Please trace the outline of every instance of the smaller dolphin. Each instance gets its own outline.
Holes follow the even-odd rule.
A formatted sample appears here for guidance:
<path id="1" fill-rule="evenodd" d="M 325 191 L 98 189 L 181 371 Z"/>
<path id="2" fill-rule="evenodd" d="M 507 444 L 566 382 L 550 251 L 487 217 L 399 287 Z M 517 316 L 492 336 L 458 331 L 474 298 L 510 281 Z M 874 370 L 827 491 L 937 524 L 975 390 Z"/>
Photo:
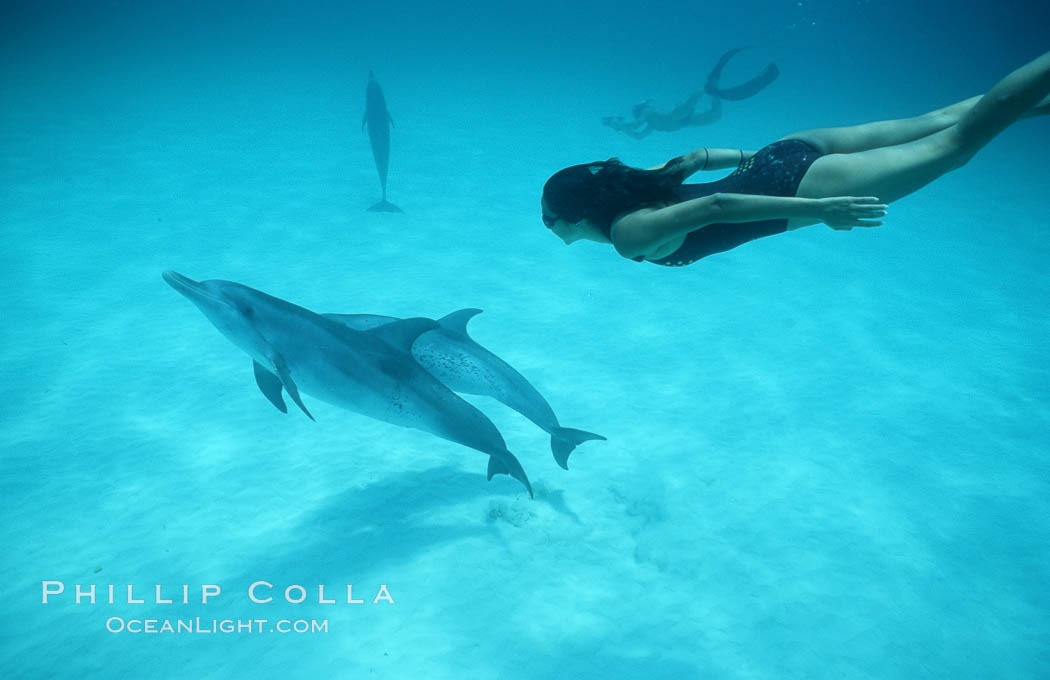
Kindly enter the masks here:
<path id="1" fill-rule="evenodd" d="M 708 77 L 705 87 L 705 92 L 713 97 L 725 100 L 736 101 L 752 97 L 773 82 L 779 75 L 779 70 L 775 63 L 770 62 L 760 74 L 740 85 L 730 88 L 722 88 L 720 84 L 721 72 L 734 55 L 748 48 L 735 48 L 724 53 Z"/>
<path id="2" fill-rule="evenodd" d="M 492 397 L 523 415 L 551 435 L 551 450 L 558 465 L 567 470 L 567 457 L 581 443 L 591 440 L 606 440 L 604 436 L 580 430 L 562 427 L 547 401 L 521 374 L 497 356 L 473 340 L 469 335 L 466 328 L 468 321 L 483 310 L 463 309 L 452 313 L 436 321 L 437 327 L 418 335 L 411 348 L 412 354 L 419 364 L 454 392 Z M 371 329 L 380 336 L 399 319 L 395 317 L 361 314 L 342 315 L 336 314 L 324 314 L 329 318 L 358 330 Z"/>
<path id="3" fill-rule="evenodd" d="M 372 206 L 367 210 L 381 212 L 402 212 L 401 209 L 386 200 L 386 191 L 390 146 L 390 129 L 394 123 L 387 109 L 383 92 L 372 71 L 369 71 L 369 78 L 366 90 L 366 107 L 361 128 L 367 130 L 382 189 L 382 200 Z"/>
<path id="4" fill-rule="evenodd" d="M 516 457 L 509 451 L 499 431 L 485 415 L 442 384 L 416 362 L 410 354 L 412 342 L 419 334 L 437 327 L 433 320 L 409 319 L 398 321 L 380 338 L 368 332 L 358 332 L 304 308 L 240 284 L 221 280 L 195 281 L 173 271 L 162 273 L 165 281 L 194 304 L 227 339 L 251 356 L 257 385 L 268 400 L 282 412 L 288 412 L 281 392 L 286 392 L 296 405 L 312 420 L 299 392 L 354 412 L 402 427 L 418 429 L 488 454 L 488 479 L 497 474 L 508 474 L 522 483 L 532 496 L 531 484 Z"/>

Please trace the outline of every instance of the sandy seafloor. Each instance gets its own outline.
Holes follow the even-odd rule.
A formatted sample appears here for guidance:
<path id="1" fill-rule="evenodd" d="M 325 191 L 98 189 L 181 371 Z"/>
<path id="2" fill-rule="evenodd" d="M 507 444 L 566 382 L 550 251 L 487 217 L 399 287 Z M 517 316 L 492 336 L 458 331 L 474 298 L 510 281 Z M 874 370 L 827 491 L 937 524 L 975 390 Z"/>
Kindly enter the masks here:
<path id="1" fill-rule="evenodd" d="M 187 65 L 173 53 L 145 65 L 89 50 L 64 61 L 26 43 L 5 51 L 1 160 L 0 489 L 0 669 L 3 678 L 824 678 L 1038 678 L 1050 669 L 1050 474 L 1050 338 L 1047 218 L 1049 119 L 1022 121 L 956 173 L 893 206 L 884 228 L 840 233 L 819 226 L 753 243 L 680 270 L 630 263 L 599 244 L 562 245 L 539 224 L 539 188 L 558 167 L 612 155 L 646 166 L 702 145 L 754 148 L 797 128 L 919 113 L 978 91 L 1047 45 L 1011 43 L 1004 31 L 995 44 L 948 47 L 944 58 L 884 49 L 857 83 L 837 60 L 771 50 L 750 59 L 777 58 L 782 78 L 754 100 L 732 103 L 717 126 L 632 141 L 597 122 L 647 95 L 645 70 L 590 82 L 600 63 L 560 72 L 509 47 L 470 68 L 470 46 L 443 61 L 401 58 L 385 68 L 354 52 L 326 71 L 311 70 L 323 49 L 290 66 L 260 48 L 206 69 L 210 41 L 189 44 Z M 515 366 L 546 396 L 564 423 L 609 437 L 578 448 L 566 473 L 554 464 L 543 431 L 493 400 L 473 399 L 495 422 L 534 482 L 535 501 L 506 476 L 486 483 L 484 455 L 417 431 L 396 428 L 305 398 L 317 420 L 277 413 L 253 385 L 249 360 L 159 278 L 164 270 L 238 281 L 318 311 L 436 317 L 467 306 L 486 310 L 470 324 L 474 338 Z M 328 620 L 328 634 L 154 635 L 105 632 L 108 617 Z M 405 214 L 365 213 L 379 193 L 370 151 L 359 127 L 365 76 L 371 66 L 381 77 L 395 121 L 389 195 Z M 136 587 L 149 604 L 74 605 L 68 594 L 41 605 L 43 580 Z M 207 605 L 152 604 L 152 586 L 220 584 L 224 593 Z M 309 587 L 307 603 L 253 605 L 244 591 L 257 580 Z M 316 585 L 369 598 L 385 582 L 397 604 L 318 605 Z M 686 85 L 666 75 L 652 93 L 669 104 Z M 733 42 L 704 46 L 701 73 Z M 952 70 L 965 57 L 981 66 Z"/>

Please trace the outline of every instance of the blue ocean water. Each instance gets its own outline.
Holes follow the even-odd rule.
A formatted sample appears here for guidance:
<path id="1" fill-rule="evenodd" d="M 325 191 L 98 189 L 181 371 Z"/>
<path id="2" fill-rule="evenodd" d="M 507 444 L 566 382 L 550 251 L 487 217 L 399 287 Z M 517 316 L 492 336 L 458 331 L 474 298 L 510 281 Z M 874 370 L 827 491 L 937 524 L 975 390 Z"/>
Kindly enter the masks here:
<path id="1" fill-rule="evenodd" d="M 540 224 L 539 189 L 557 168 L 612 156 L 646 167 L 701 146 L 755 149 L 794 130 L 912 116 L 982 92 L 1011 70 L 1050 48 L 1046 2 L 987 3 L 782 1 L 610 3 L 140 3 L 5 2 L 0 10 L 0 376 L 0 568 L 0 676 L 7 678 L 913 678 L 1042 678 L 1050 667 L 1050 369 L 1047 173 L 1050 117 L 1017 122 L 962 168 L 892 206 L 883 228 L 840 232 L 817 226 L 757 241 L 678 270 L 633 263 L 592 242 L 565 247 Z M 566 424 L 606 435 L 573 453 L 568 473 L 554 465 L 543 431 L 493 399 L 475 398 L 531 475 L 535 501 L 506 476 L 485 482 L 483 454 L 304 398 L 318 421 L 275 411 L 256 389 L 248 360 L 159 277 L 170 268 L 197 279 L 232 279 L 320 312 L 438 317 L 464 307 L 483 308 L 470 333 L 532 381 Z M 600 124 L 648 97 L 667 109 L 701 84 L 723 51 L 746 45 L 725 76 L 739 82 L 775 60 L 781 77 L 753 99 L 728 103 L 718 124 L 633 140 Z M 362 119 L 368 70 L 381 80 L 394 121 L 388 196 L 404 214 L 366 212 L 380 190 Z M 132 632 L 167 622 L 193 621 L 193 632 Z M 306 601 L 288 603 L 285 588 L 302 585 Z M 73 595 L 95 584 L 95 605 Z"/>

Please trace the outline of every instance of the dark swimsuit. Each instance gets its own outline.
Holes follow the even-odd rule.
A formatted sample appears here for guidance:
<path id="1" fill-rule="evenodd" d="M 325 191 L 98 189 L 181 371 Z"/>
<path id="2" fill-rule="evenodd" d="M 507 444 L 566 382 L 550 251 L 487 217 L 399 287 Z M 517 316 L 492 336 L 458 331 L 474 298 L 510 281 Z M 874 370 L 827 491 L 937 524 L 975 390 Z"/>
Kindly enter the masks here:
<path id="1" fill-rule="evenodd" d="M 822 155 L 802 140 L 783 140 L 766 146 L 745 161 L 730 175 L 718 181 L 696 184 L 682 184 L 675 188 L 674 204 L 718 193 L 729 193 L 786 197 L 794 197 L 802 179 L 811 164 Z M 670 255 L 650 262 L 665 266 L 685 266 L 711 254 L 723 252 L 758 238 L 784 232 L 787 226 L 786 218 L 739 223 L 712 223 L 689 233 L 680 247 Z M 637 257 L 635 261 L 643 261 L 645 257 Z"/>

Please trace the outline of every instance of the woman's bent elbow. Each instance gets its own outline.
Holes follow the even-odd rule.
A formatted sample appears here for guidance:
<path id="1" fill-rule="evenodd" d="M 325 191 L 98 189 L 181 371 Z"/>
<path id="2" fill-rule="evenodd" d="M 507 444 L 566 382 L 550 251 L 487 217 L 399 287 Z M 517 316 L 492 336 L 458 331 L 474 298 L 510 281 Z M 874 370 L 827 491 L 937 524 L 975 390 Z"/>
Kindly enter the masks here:
<path id="1" fill-rule="evenodd" d="M 717 216 L 725 214 L 733 199 L 729 195 L 722 193 L 714 193 L 704 197 L 705 206 L 706 210 L 709 214 L 711 222 L 718 221 Z"/>
<path id="2" fill-rule="evenodd" d="M 644 256 L 648 249 L 642 244 L 638 243 L 634 243 L 629 240 L 618 240 L 614 239 L 612 243 L 618 254 L 628 259 L 634 259 L 640 256 Z"/>
<path id="3" fill-rule="evenodd" d="M 645 255 L 654 246 L 646 236 L 646 232 L 635 223 L 627 224 L 621 222 L 613 225 L 610 231 L 610 239 L 617 252 L 625 258 L 632 259 Z"/>

